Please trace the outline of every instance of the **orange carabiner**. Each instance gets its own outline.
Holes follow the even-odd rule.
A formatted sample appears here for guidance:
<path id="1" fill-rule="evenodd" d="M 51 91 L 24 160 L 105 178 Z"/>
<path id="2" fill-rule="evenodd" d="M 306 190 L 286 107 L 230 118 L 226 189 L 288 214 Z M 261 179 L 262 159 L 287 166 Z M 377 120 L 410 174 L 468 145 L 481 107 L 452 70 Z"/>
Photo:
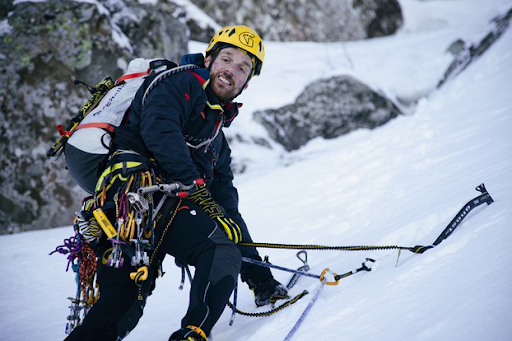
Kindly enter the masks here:
<path id="1" fill-rule="evenodd" d="M 324 281 L 324 277 L 327 272 L 335 276 L 336 281 L 334 282 L 326 282 L 326 285 L 332 285 L 330 286 L 338 285 L 339 283 L 339 279 L 336 279 L 337 274 L 329 270 L 331 269 L 327 268 L 321 273 L 319 280 L 320 278 L 320 282 L 322 282 Z"/>

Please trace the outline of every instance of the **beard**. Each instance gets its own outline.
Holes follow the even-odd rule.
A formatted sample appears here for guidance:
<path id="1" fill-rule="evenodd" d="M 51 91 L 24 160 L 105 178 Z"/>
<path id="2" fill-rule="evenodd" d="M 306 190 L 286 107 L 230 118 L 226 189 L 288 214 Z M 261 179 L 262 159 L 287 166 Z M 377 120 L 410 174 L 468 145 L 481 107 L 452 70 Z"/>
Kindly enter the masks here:
<path id="1" fill-rule="evenodd" d="M 222 102 L 233 99 L 235 97 L 242 91 L 243 84 L 237 84 L 231 75 L 227 73 L 219 72 L 220 73 L 214 72 L 210 74 L 210 86 L 215 94 Z M 226 80 L 229 84 L 225 83 Z"/>

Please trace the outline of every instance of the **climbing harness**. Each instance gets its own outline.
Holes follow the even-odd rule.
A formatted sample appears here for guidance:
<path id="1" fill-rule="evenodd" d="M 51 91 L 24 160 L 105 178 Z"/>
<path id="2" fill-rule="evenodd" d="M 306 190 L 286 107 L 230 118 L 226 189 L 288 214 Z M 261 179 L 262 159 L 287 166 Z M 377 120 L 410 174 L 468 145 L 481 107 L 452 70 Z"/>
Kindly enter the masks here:
<path id="1" fill-rule="evenodd" d="M 122 266 L 124 252 L 129 255 L 133 266 L 139 266 L 138 270 L 129 274 L 139 288 L 139 300 L 143 300 L 142 284 L 149 276 L 149 267 L 154 263 L 157 252 L 166 233 L 173 221 L 182 199 L 188 197 L 188 191 L 195 185 L 185 186 L 180 183 L 164 184 L 158 183 L 159 178 L 149 171 L 121 176 L 123 184 L 114 196 L 117 229 L 104 226 L 109 220 L 98 215 L 96 220 L 113 244 L 110 255 L 106 258 L 104 254 L 102 259 L 112 266 Z M 489 205 L 494 201 L 483 184 L 475 187 L 481 194 L 468 202 L 463 207 L 431 245 L 417 245 L 412 247 L 395 245 L 377 246 L 366 245 L 360 246 L 338 246 L 265 243 L 240 243 L 240 245 L 262 248 L 293 249 L 301 249 L 296 255 L 303 264 L 296 270 L 249 258 L 242 256 L 242 261 L 254 264 L 293 273 L 286 287 L 290 290 L 301 276 L 318 279 L 320 283 L 302 314 L 284 340 L 289 341 L 302 323 L 326 285 L 338 285 L 340 280 L 362 271 L 371 271 L 371 265 L 376 261 L 368 257 L 359 268 L 340 274 L 326 268 L 319 274 L 310 273 L 306 250 L 368 251 L 379 250 L 398 250 L 400 256 L 402 249 L 418 254 L 433 248 L 449 237 L 473 209 L 485 203 Z M 70 315 L 68 319 L 67 330 L 71 330 L 79 324 L 97 297 L 97 289 L 94 288 L 93 279 L 96 269 L 91 266 L 88 272 L 75 270 L 92 259 L 96 260 L 95 254 L 89 255 L 88 244 L 83 241 L 78 229 L 88 225 L 77 217 L 74 224 L 76 236 L 66 240 L 63 246 L 59 246 L 52 253 L 57 252 L 65 254 L 70 253 L 68 257 L 68 266 L 73 263 L 73 269 L 77 274 L 78 291 L 75 298 L 71 298 Z M 246 316 L 256 317 L 269 316 L 295 303 L 309 293 L 305 290 L 279 306 L 267 312 L 253 313 L 242 312 L 236 308 L 238 289 L 235 285 L 234 292 L 234 303 L 227 303 L 232 310 L 230 325 L 234 322 L 235 313 Z M 177 198 L 178 202 L 170 212 L 171 216 L 162 232 L 162 236 L 156 244 L 154 240 L 154 229 L 164 202 L 169 197 Z M 94 203 L 104 204 L 106 188 L 117 179 L 110 172 L 105 179 L 93 199 Z M 192 276 L 187 265 L 182 265 L 182 277 L 180 288 L 182 290 L 186 273 L 192 282 Z M 158 192 L 162 194 L 160 201 L 155 207 L 153 200 L 153 194 Z M 147 251 L 153 251 L 150 258 Z M 78 264 L 74 263 L 74 259 L 79 259 Z M 331 280 L 326 279 L 330 276 Z"/>
<path id="2" fill-rule="evenodd" d="M 195 65 L 179 66 L 165 59 L 149 60 L 139 58 L 130 62 L 127 72 L 114 83 L 110 77 L 106 77 L 93 88 L 79 80 L 74 84 L 84 84 L 92 95 L 70 122 L 66 130 L 58 126 L 60 137 L 46 155 L 58 159 L 62 153 L 66 153 L 66 163 L 72 177 L 83 189 L 93 195 L 86 200 L 80 212 L 75 213 L 75 238 L 55 251 L 71 253 L 76 260 L 78 293 L 88 292 L 87 297 L 80 299 L 79 295 L 72 300 L 72 316 L 67 327 L 67 334 L 81 323 L 81 312 L 83 318 L 98 296 L 98 289 L 84 283 L 96 274 L 96 255 L 85 253 L 104 236 L 113 245 L 98 257 L 103 265 L 119 268 L 127 261 L 138 270 L 129 275 L 138 287 L 138 300 L 145 300 L 143 288 L 153 274 L 152 266 L 157 263 L 161 271 L 161 259 L 157 256 L 163 237 L 171 224 L 186 192 L 191 188 L 178 183 L 162 184 L 162 176 L 154 160 L 147 158 L 140 149 L 143 144 L 137 140 L 132 141 L 131 131 L 115 130 L 126 121 L 132 99 L 148 75 L 158 73 L 144 93 L 144 102 L 152 89 L 163 80 L 179 72 L 199 68 Z M 159 224 L 164 204 L 170 197 L 174 206 L 166 205 L 170 219 Z M 155 237 L 156 227 L 161 225 L 159 241 Z M 156 204 L 153 194 L 158 191 L 161 199 Z M 109 135 L 116 131 L 116 135 Z"/>
<path id="3" fill-rule="evenodd" d="M 122 267 L 126 257 L 137 270 L 129 274 L 138 288 L 137 299 L 142 302 L 145 298 L 145 283 L 151 275 L 150 268 L 159 262 L 158 253 L 165 236 L 173 222 L 182 200 L 194 185 L 186 186 L 178 182 L 169 184 L 154 184 L 157 177 L 149 170 L 141 173 L 130 173 L 123 179 L 117 192 L 113 195 L 115 207 L 109 208 L 105 204 L 104 188 L 112 185 L 111 181 L 104 181 L 102 189 L 93 197 L 85 200 L 81 211 L 76 213 L 74 226 L 75 236 L 67 239 L 51 253 L 69 254 L 66 272 L 71 264 L 76 275 L 77 289 L 75 298 L 71 298 L 70 312 L 66 329 L 67 335 L 82 322 L 89 310 L 99 297 L 99 288 L 95 282 L 97 258 L 89 244 L 94 243 L 102 234 L 97 234 L 98 230 L 103 231 L 112 245 L 100 258 L 103 265 L 115 267 Z M 161 220 L 162 214 L 158 214 L 166 200 L 177 199 L 166 215 L 170 217 L 165 223 L 158 241 L 155 238 L 155 228 Z M 116 222 L 114 227 L 103 210 L 115 210 Z M 156 191 L 164 194 L 156 207 L 153 202 L 153 195 Z M 108 177 L 115 181 L 120 177 Z M 88 236 L 87 243 L 82 233 Z"/>

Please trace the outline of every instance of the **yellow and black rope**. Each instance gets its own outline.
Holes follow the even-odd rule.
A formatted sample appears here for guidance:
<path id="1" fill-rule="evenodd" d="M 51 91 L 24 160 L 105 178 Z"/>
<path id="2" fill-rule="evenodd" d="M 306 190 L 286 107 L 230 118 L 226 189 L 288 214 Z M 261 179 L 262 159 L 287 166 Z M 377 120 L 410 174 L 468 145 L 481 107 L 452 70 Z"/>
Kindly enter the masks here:
<path id="1" fill-rule="evenodd" d="M 307 295 L 309 291 L 305 290 L 303 292 L 297 295 L 293 298 L 292 299 L 287 301 L 275 308 L 271 310 L 265 312 L 251 313 L 240 311 L 239 309 L 235 308 L 234 307 L 232 303 L 228 301 L 227 305 L 233 310 L 233 309 L 239 314 L 244 316 L 255 317 L 260 317 L 269 316 L 280 311 L 289 306 L 295 303 L 300 299 Z"/>
<path id="2" fill-rule="evenodd" d="M 249 243 L 243 242 L 239 244 L 242 246 L 249 246 L 261 248 L 282 249 L 307 250 L 326 250 L 349 251 L 361 251 L 384 250 L 408 250 L 413 252 L 418 248 L 423 246 L 410 247 L 398 246 L 396 245 L 378 246 L 365 245 L 361 246 L 331 246 L 323 245 L 301 244 L 291 244 L 269 243 Z"/>

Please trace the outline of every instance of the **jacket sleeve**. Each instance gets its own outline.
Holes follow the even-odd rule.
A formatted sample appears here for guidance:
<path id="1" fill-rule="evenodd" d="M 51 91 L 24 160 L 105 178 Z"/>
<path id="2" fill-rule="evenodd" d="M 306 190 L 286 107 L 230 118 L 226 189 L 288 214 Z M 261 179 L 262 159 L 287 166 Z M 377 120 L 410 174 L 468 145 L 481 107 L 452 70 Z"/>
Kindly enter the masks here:
<path id="1" fill-rule="evenodd" d="M 196 167 L 192 160 L 187 146 L 182 134 L 182 130 L 192 112 L 198 112 L 193 108 L 202 107 L 206 104 L 206 96 L 202 88 L 195 78 L 183 72 L 167 78 L 162 81 L 148 94 L 145 105 L 142 109 L 140 116 L 140 132 L 146 147 L 153 155 L 162 170 L 167 181 L 172 180 L 179 181 L 185 184 L 190 184 L 194 180 L 200 177 Z M 141 93 L 138 97 L 143 98 Z"/>
<path id="2" fill-rule="evenodd" d="M 216 202 L 223 207 L 229 217 L 235 221 L 241 229 L 242 233 L 242 242 L 252 243 L 252 239 L 246 224 L 241 215 L 238 209 L 239 198 L 237 190 L 233 184 L 233 174 L 231 168 L 231 152 L 226 139 L 223 134 L 223 142 L 216 168 L 215 169 L 214 178 L 209 189 Z M 242 281 L 246 282 L 252 287 L 272 277 L 271 272 L 269 268 L 260 266 L 245 262 L 242 262 L 241 273 L 241 277 Z M 239 246 L 242 256 L 260 261 L 262 260 L 256 248 L 251 246 Z"/>

